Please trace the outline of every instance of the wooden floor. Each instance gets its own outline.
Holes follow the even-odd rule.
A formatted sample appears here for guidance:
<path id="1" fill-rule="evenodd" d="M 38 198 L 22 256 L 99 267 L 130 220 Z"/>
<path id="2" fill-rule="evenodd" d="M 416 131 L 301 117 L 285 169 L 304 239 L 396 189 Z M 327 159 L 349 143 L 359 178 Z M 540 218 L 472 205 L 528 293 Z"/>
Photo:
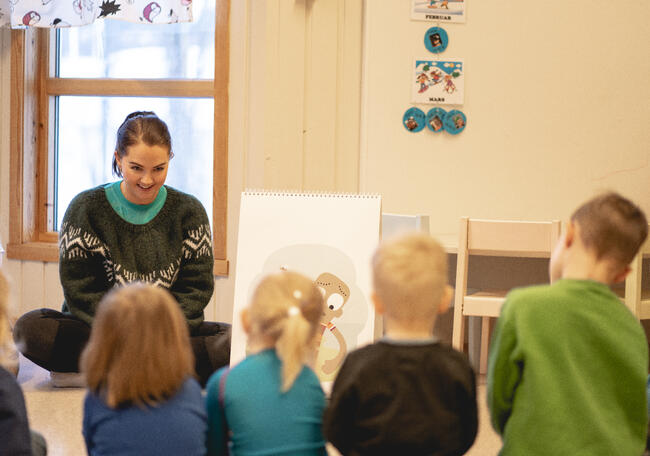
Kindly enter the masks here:
<path id="1" fill-rule="evenodd" d="M 48 456 L 74 456 L 86 454 L 83 438 L 81 433 L 82 413 L 82 405 L 85 392 L 83 389 L 71 388 L 56 389 L 51 386 L 48 373 L 21 356 L 21 363 L 18 380 L 24 390 L 30 424 L 33 429 L 43 434 L 48 444 Z M 478 394 L 479 410 L 479 431 L 475 444 L 466 455 L 473 456 L 485 456 L 496 455 L 501 445 L 500 439 L 491 428 L 485 403 L 485 386 L 483 381 L 479 380 Z"/>

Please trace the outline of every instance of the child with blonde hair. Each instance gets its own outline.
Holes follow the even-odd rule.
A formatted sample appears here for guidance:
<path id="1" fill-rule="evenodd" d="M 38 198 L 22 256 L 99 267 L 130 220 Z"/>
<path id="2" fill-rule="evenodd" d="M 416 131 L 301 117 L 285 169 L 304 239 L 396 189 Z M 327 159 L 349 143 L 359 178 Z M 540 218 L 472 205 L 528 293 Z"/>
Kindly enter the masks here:
<path id="1" fill-rule="evenodd" d="M 285 271 L 265 277 L 256 288 L 250 304 L 242 313 L 242 325 L 248 336 L 249 355 L 232 369 L 224 368 L 212 376 L 207 385 L 207 407 L 209 427 L 208 451 L 210 455 L 227 454 L 229 445 L 234 455 L 259 454 L 281 454 L 326 455 L 321 427 L 325 398 L 316 374 L 308 365 L 314 358 L 314 341 L 324 306 L 322 294 L 313 281 L 297 273 Z"/>
<path id="2" fill-rule="evenodd" d="M 463 354 L 434 339 L 433 330 L 437 315 L 447 311 L 453 291 L 447 284 L 447 255 L 437 241 L 425 234 L 413 234 L 383 242 L 373 256 L 373 299 L 377 313 L 384 315 L 385 337 L 376 343 L 356 350 L 348 354 L 333 385 L 330 403 L 324 418 L 324 432 L 328 440 L 344 455 L 462 455 L 469 449 L 474 441 L 478 427 L 475 376 Z"/>
<path id="3" fill-rule="evenodd" d="M 133 283 L 109 292 L 100 302 L 88 343 L 81 356 L 81 366 L 89 388 L 84 404 L 83 433 L 89 455 L 204 455 L 207 424 L 204 402 L 199 384 L 194 378 L 194 362 L 186 320 L 171 294 L 164 289 L 143 283 Z"/>
<path id="4" fill-rule="evenodd" d="M 9 287 L 7 279 L 0 270 L 0 455 L 27 456 L 46 455 L 46 442 L 41 435 L 34 432 L 30 432 L 23 394 L 21 389 L 14 376 L 9 370 L 14 371 L 16 367 L 15 350 L 11 338 L 8 317 L 8 305 Z"/>

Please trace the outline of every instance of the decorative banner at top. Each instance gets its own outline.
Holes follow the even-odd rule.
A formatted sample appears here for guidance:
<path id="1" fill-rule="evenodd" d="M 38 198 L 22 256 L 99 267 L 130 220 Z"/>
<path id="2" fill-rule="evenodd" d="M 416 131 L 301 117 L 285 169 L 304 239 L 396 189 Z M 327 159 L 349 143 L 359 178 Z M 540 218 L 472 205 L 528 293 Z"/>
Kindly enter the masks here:
<path id="1" fill-rule="evenodd" d="M 124 20 L 131 22 L 151 24 L 151 23 L 162 24 L 192 21 L 192 0 L 44 0 L 0 0 L 0 26 L 10 24 L 11 28 L 41 27 L 46 28 L 55 28 L 81 26 L 93 23 L 95 19 L 108 18 Z"/>
<path id="2" fill-rule="evenodd" d="M 464 23 L 466 19 L 465 6 L 465 0 L 412 0 L 411 15 L 412 20 L 418 20 L 442 22 L 447 22 Z"/>
<path id="3" fill-rule="evenodd" d="M 451 104 L 462 105 L 464 98 L 464 62 L 460 59 L 455 59 L 451 60 L 415 60 L 412 87 L 412 103 L 439 104 Z"/>

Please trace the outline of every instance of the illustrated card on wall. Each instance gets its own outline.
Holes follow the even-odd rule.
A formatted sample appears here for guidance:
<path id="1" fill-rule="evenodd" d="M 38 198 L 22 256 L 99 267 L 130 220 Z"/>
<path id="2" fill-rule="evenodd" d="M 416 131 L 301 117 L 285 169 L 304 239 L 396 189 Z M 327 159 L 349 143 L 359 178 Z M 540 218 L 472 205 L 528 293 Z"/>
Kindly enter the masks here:
<path id="1" fill-rule="evenodd" d="M 415 60 L 412 87 L 412 103 L 441 104 L 447 104 L 462 105 L 464 98 L 464 65 L 462 60 L 458 59 L 451 60 Z"/>
<path id="2" fill-rule="evenodd" d="M 325 311 L 320 323 L 320 338 L 315 370 L 322 382 L 332 382 L 346 354 L 352 349 L 373 342 L 381 330 L 370 299 L 371 283 L 370 259 L 379 241 L 381 205 L 381 197 L 368 195 L 316 194 L 275 192 L 249 192 L 242 193 L 240 213 L 234 299 L 231 353 L 231 366 L 246 357 L 246 339 L 240 320 L 241 311 L 246 307 L 259 280 L 267 274 L 287 270 L 299 272 L 315 280 L 320 287 L 326 301 Z"/>
<path id="3" fill-rule="evenodd" d="M 462 23 L 465 22 L 466 14 L 465 10 L 466 0 L 412 0 L 411 14 L 411 18 L 415 20 Z"/>

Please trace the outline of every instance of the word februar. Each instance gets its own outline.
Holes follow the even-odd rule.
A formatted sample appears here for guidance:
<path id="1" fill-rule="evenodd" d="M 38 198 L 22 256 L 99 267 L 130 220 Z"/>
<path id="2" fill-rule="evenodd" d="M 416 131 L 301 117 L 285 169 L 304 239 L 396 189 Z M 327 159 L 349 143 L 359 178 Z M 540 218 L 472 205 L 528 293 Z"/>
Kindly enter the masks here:
<path id="1" fill-rule="evenodd" d="M 444 20 L 449 21 L 451 20 L 451 16 L 443 15 L 436 15 L 426 14 L 425 17 L 428 20 Z"/>

